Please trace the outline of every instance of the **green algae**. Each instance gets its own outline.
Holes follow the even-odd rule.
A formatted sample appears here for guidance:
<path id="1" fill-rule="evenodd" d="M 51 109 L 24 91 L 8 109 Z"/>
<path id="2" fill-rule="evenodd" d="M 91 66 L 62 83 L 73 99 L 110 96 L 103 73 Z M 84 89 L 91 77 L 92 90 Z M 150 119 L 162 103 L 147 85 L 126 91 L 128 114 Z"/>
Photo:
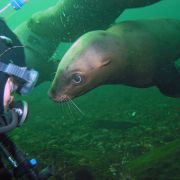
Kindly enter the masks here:
<path id="1" fill-rule="evenodd" d="M 180 151 L 180 140 L 176 140 L 174 141 L 162 146 L 163 147 L 156 148 L 148 153 L 136 159 L 128 164 L 126 168 L 127 168 L 129 173 L 134 175 L 137 179 L 157 179 L 161 180 L 168 179 L 180 179 L 180 173 L 179 175 L 180 169 L 180 155 L 179 157 Z"/>

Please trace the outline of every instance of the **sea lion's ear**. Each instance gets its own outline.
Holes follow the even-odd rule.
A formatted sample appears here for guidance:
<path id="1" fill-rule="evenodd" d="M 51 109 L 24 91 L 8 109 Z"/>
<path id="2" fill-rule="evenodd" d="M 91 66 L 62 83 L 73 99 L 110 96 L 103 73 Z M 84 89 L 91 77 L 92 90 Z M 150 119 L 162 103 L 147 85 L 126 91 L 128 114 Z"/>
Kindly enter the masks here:
<path id="1" fill-rule="evenodd" d="M 106 59 L 102 61 L 101 66 L 102 67 L 109 65 L 111 63 L 110 59 Z"/>

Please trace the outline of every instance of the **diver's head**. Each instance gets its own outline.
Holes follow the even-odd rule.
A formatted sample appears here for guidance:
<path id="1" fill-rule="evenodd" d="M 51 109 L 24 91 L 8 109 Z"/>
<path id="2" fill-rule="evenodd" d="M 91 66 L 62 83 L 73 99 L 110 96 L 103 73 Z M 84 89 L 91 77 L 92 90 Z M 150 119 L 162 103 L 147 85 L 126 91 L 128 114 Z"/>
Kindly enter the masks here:
<path id="1" fill-rule="evenodd" d="M 8 105 L 12 100 L 10 94 L 14 91 L 22 95 L 27 94 L 34 86 L 37 80 L 38 76 L 38 72 L 32 69 L 30 70 L 26 67 L 24 49 L 22 45 L 15 34 L 8 28 L 5 22 L 1 19 L 0 20 L 0 28 L 1 26 L 0 33 L 0 114 L 3 114 Z"/>

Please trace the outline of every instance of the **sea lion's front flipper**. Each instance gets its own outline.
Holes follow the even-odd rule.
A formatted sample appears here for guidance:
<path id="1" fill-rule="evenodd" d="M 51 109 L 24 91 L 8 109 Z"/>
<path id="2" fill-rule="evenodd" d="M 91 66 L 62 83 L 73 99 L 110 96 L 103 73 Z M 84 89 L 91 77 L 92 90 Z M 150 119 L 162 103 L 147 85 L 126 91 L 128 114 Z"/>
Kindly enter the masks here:
<path id="1" fill-rule="evenodd" d="M 156 85 L 162 93 L 168 96 L 173 97 L 180 97 L 180 69 L 178 67 L 176 68 L 174 63 L 170 64 L 169 64 L 164 67 L 161 68 L 158 74 L 156 81 Z"/>

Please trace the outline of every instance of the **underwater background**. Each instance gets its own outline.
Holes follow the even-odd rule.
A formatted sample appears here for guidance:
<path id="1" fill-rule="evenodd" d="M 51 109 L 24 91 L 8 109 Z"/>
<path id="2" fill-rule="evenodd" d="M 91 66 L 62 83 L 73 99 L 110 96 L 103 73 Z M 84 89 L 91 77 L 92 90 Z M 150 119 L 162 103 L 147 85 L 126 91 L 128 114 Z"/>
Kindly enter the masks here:
<path id="1" fill-rule="evenodd" d="M 16 128 L 10 135 L 22 150 L 28 153 L 28 157 L 36 157 L 41 168 L 52 164 L 55 176 L 49 179 L 63 180 L 80 179 L 84 176 L 88 176 L 84 179 L 95 179 L 99 180 L 144 179 L 163 180 L 170 179 L 180 179 L 180 99 L 167 97 L 161 94 L 157 88 L 138 89 L 121 85 L 110 85 L 102 86 L 93 90 L 89 93 L 75 99 L 74 101 L 84 114 L 80 112 L 71 104 L 57 104 L 51 101 L 48 97 L 47 92 L 51 82 L 43 82 L 34 89 L 27 97 L 21 97 L 29 103 L 29 114 L 28 121 L 20 128 Z M 180 19 L 180 0 L 164 0 L 148 7 L 126 10 L 116 19 L 116 23 L 124 20 L 133 19 L 159 18 L 163 17 Z M 46 9 L 56 4 L 58 0 L 31 0 L 19 11 L 15 11 L 9 7 L 2 15 L 8 23 L 9 27 L 13 30 L 24 21 L 31 17 L 33 13 Z M 55 56 L 62 57 L 68 48 L 65 43 Z M 0 7 L 4 7 L 8 1 L 6 0 L 0 0 Z M 17 96 L 16 98 L 22 98 Z"/>

